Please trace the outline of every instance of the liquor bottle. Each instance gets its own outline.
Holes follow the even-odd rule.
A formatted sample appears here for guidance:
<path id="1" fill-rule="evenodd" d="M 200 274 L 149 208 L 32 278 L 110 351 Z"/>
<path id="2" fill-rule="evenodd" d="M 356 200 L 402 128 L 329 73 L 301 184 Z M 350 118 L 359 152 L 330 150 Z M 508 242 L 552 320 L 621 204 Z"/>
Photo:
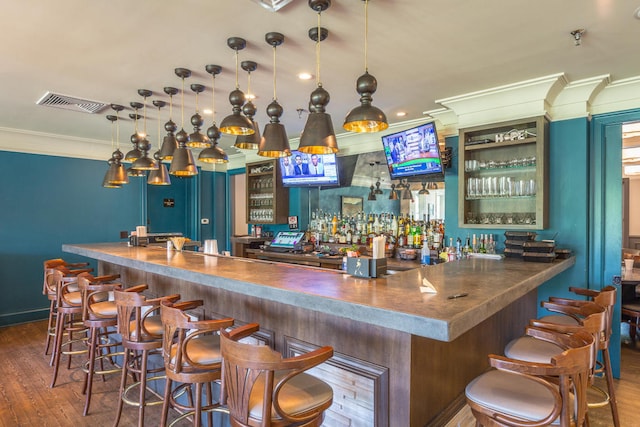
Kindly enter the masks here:
<path id="1" fill-rule="evenodd" d="M 450 261 L 455 261 L 456 259 L 456 252 L 455 248 L 453 244 L 453 238 L 449 238 L 449 245 L 447 249 L 447 260 Z"/>
<path id="2" fill-rule="evenodd" d="M 422 247 L 422 232 L 419 223 L 415 223 L 417 224 L 413 227 L 414 229 L 414 233 L 413 237 L 414 239 L 413 244 L 414 248 L 418 249 Z"/>
<path id="3" fill-rule="evenodd" d="M 331 222 L 331 234 L 334 235 L 337 233 L 338 223 L 337 215 L 335 213 L 334 215 Z"/>
<path id="4" fill-rule="evenodd" d="M 398 222 L 395 216 L 393 215 L 392 214 L 391 219 L 390 232 L 393 237 L 397 237 L 398 235 Z"/>
<path id="5" fill-rule="evenodd" d="M 481 234 L 480 240 L 479 253 L 487 253 L 485 245 L 485 238 L 484 234 Z"/>
<path id="6" fill-rule="evenodd" d="M 399 215 L 398 224 L 398 230 L 397 235 L 404 234 L 404 226 L 405 222 L 404 218 L 404 214 L 400 213 Z"/>
<path id="7" fill-rule="evenodd" d="M 474 232 L 472 239 L 472 253 L 478 253 L 478 244 L 476 235 Z"/>

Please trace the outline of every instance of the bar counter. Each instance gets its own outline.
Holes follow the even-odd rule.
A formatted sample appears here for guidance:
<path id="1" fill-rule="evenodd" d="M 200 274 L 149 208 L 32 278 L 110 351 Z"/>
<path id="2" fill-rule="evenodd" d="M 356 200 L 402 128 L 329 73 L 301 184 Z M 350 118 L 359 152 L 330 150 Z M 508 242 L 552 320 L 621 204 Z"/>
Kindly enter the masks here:
<path id="1" fill-rule="evenodd" d="M 208 316 L 232 316 L 240 322 L 258 322 L 273 341 L 272 345 L 286 355 L 307 351 L 323 345 L 332 345 L 336 353 L 334 368 L 345 373 L 334 387 L 347 387 L 335 395 L 339 407 L 349 407 L 339 399 L 358 401 L 349 409 L 328 414 L 325 425 L 336 425 L 348 421 L 355 425 L 398 426 L 440 425 L 462 405 L 462 393 L 467 382 L 487 368 L 486 355 L 491 352 L 501 352 L 506 342 L 522 333 L 525 325 L 536 313 L 537 287 L 573 265 L 575 258 L 546 263 L 530 263 L 517 260 L 470 259 L 413 269 L 375 279 L 356 278 L 339 271 L 250 259 L 204 255 L 199 253 L 170 251 L 163 247 L 130 247 L 123 243 L 63 245 L 63 251 L 99 260 L 100 274 L 118 272 L 129 286 L 146 282 L 160 294 L 180 292 L 184 299 L 204 298 Z M 371 391 L 351 390 L 347 384 L 361 379 Z M 421 292 L 421 286 L 429 282 L 438 291 L 434 294 Z M 357 400 L 367 394 L 371 395 L 368 403 Z M 362 414 L 353 414 L 354 408 L 362 409 Z M 448 297 L 461 294 L 468 294 L 459 298 Z"/>

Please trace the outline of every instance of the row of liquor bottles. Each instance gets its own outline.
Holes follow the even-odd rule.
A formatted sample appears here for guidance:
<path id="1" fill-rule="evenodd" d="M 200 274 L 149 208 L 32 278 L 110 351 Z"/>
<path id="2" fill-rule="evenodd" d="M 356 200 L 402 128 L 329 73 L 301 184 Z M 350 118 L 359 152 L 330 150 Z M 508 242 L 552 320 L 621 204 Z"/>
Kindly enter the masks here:
<path id="1" fill-rule="evenodd" d="M 368 213 L 360 212 L 353 215 L 343 216 L 318 210 L 313 212 L 309 225 L 309 237 L 316 245 L 327 242 L 348 244 L 369 245 L 373 237 L 383 235 L 387 236 L 387 242 L 395 247 L 416 248 L 422 248 L 426 241 L 429 246 L 440 247 L 444 237 L 444 223 L 440 220 L 429 220 L 425 214 L 422 220 L 417 219 L 412 215 L 402 213 L 397 215 L 390 213 Z"/>
<path id="2" fill-rule="evenodd" d="M 466 240 L 449 238 L 448 246 L 444 236 L 444 223 L 440 220 L 428 220 L 425 214 L 422 220 L 417 220 L 411 215 L 402 213 L 397 216 L 390 213 L 367 213 L 361 212 L 355 215 L 343 217 L 339 214 L 330 214 L 319 210 L 312 213 L 308 232 L 309 240 L 316 245 L 324 243 L 331 243 L 352 244 L 360 246 L 371 246 L 373 238 L 384 234 L 387 238 L 387 251 L 400 248 L 428 249 L 434 251 L 445 260 L 451 260 L 463 258 L 472 253 L 495 253 L 495 242 L 493 234 L 467 235 Z"/>

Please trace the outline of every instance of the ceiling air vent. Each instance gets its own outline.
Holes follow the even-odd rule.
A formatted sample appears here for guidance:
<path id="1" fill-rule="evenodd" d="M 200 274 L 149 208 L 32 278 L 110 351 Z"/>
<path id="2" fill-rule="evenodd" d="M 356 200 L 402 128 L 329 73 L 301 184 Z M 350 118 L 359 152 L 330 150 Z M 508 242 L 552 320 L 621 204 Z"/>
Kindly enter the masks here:
<path id="1" fill-rule="evenodd" d="M 35 104 L 68 110 L 93 114 L 99 112 L 110 104 L 64 95 L 54 93 L 50 92 L 46 92 Z"/>
<path id="2" fill-rule="evenodd" d="M 280 9 L 293 1 L 294 0 L 253 0 L 254 2 L 259 4 L 268 10 L 274 12 L 278 11 Z"/>

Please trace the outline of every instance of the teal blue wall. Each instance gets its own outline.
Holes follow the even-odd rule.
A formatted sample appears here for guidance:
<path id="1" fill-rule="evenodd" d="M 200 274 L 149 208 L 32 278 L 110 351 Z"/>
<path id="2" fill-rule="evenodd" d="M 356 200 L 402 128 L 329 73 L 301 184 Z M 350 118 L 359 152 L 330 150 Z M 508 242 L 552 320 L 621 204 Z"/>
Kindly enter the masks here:
<path id="1" fill-rule="evenodd" d="M 102 187 L 102 181 L 107 168 L 106 162 L 0 151 L 0 210 L 0 239 L 3 243 L 0 249 L 0 291 L 4 297 L 0 300 L 0 326 L 47 317 L 49 301 L 42 294 L 43 260 L 54 258 L 62 258 L 72 261 L 87 261 L 61 252 L 62 243 L 76 243 L 120 241 L 119 232 L 133 230 L 140 220 L 140 186 L 131 185 L 118 189 L 106 189 Z"/>

